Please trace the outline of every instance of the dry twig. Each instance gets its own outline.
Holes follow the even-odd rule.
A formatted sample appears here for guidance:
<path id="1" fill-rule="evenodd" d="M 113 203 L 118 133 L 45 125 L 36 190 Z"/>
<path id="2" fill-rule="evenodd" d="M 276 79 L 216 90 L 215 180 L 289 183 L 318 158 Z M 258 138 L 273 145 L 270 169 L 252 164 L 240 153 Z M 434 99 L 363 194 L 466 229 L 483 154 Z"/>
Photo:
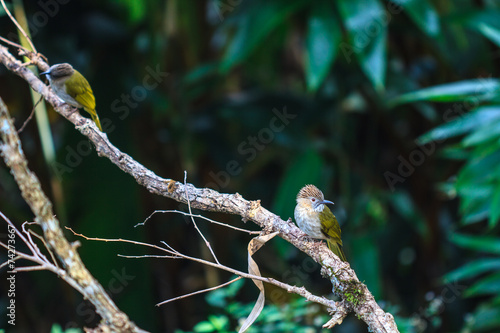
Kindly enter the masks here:
<path id="1" fill-rule="evenodd" d="M 158 250 L 167 253 L 167 255 L 119 255 L 120 257 L 127 258 L 135 258 L 133 259 L 143 258 L 183 259 L 190 260 L 196 262 L 232 273 L 243 278 L 253 279 L 275 285 L 285 290 L 290 293 L 294 293 L 300 295 L 308 300 L 325 306 L 328 308 L 337 308 L 336 302 L 325 298 L 316 296 L 308 291 L 303 287 L 292 286 L 277 280 L 243 272 L 221 264 L 190 256 L 183 254 L 175 250 L 163 241 L 162 243 L 167 247 L 163 247 L 152 244 L 136 241 L 119 238 L 120 239 L 110 239 L 94 237 L 90 237 L 77 233 L 69 227 L 65 227 L 75 235 L 90 241 L 115 242 L 120 242 L 143 246 Z M 182 298 L 199 293 L 204 291 L 199 291 L 198 292 L 170 299 L 157 304 L 157 306 Z M 205 289 L 206 292 L 211 290 L 214 288 Z M 229 282 L 229 283 L 234 282 L 234 280 Z"/>

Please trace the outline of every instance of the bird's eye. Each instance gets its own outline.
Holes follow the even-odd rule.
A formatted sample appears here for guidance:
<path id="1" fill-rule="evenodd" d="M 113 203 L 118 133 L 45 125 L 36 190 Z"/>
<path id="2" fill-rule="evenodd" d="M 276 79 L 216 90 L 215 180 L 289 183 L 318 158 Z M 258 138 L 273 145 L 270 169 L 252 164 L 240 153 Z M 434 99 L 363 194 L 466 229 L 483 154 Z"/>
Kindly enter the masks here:
<path id="1" fill-rule="evenodd" d="M 311 198 L 311 201 L 314 202 L 316 201 L 316 198 Z"/>

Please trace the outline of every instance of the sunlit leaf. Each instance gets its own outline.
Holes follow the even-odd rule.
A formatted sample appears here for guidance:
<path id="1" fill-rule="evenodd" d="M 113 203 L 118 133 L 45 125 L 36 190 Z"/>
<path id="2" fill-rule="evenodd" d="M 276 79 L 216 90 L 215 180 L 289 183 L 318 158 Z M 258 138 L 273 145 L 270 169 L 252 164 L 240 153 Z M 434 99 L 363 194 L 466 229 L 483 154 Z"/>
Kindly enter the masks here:
<path id="1" fill-rule="evenodd" d="M 458 101 L 463 102 L 466 98 L 481 96 L 491 96 L 497 94 L 500 88 L 500 82 L 498 79 L 484 78 L 479 79 L 467 80 L 453 83 L 445 84 L 423 89 L 417 91 L 404 94 L 395 98 L 388 103 L 391 107 L 402 104 L 420 101 L 449 102 L 453 102 Z"/>
<path id="2" fill-rule="evenodd" d="M 495 254 L 500 254 L 500 238 L 498 238 L 487 236 L 475 236 L 465 235 L 456 233 L 451 236 L 450 240 L 455 244 L 461 247 L 477 251 Z"/>
<path id="3" fill-rule="evenodd" d="M 470 262 L 444 275 L 443 278 L 444 283 L 447 283 L 460 280 L 472 278 L 489 271 L 496 270 L 500 270 L 500 258 L 482 258 Z"/>
<path id="4" fill-rule="evenodd" d="M 193 330 L 196 332 L 213 332 L 215 328 L 213 326 L 210 322 L 204 321 L 202 322 L 200 322 L 193 327 Z"/>
<path id="5" fill-rule="evenodd" d="M 458 114 L 450 113 L 445 116 L 449 121 L 437 127 L 418 138 L 418 142 L 421 144 L 433 141 L 439 141 L 460 135 L 467 133 L 481 125 L 484 125 L 496 120 L 500 119 L 500 106 L 483 106 L 485 107 L 480 107 L 468 113 L 462 115 Z"/>
<path id="6" fill-rule="evenodd" d="M 339 24 L 335 18 L 335 14 L 333 10 L 333 5 L 331 1 L 320 0 L 312 3 L 312 10 L 308 22 L 308 27 L 306 39 L 306 50 L 305 65 L 307 86 L 310 91 L 317 90 L 328 74 L 337 52 L 342 36 Z"/>
<path id="7" fill-rule="evenodd" d="M 492 121 L 488 124 L 482 127 L 481 129 L 474 132 L 464 138 L 463 143 L 465 147 L 483 144 L 491 140 L 496 140 L 500 139 L 500 120 L 495 120 L 497 121 Z"/>

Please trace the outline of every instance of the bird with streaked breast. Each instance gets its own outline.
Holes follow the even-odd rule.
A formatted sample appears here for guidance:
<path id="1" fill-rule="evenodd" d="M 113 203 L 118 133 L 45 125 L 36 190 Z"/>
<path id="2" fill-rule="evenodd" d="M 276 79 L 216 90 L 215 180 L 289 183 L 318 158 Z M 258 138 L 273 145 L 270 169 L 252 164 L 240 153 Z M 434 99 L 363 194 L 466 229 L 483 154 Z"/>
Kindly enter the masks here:
<path id="1" fill-rule="evenodd" d="M 70 105 L 77 108 L 82 108 L 90 114 L 97 127 L 102 131 L 100 121 L 95 109 L 96 108 L 96 104 L 94 95 L 90 85 L 83 75 L 76 70 L 68 63 L 64 63 L 60 64 L 56 64 L 50 67 L 49 70 L 40 74 L 46 74 L 53 91 L 61 100 Z"/>
<path id="2" fill-rule="evenodd" d="M 335 204 L 332 202 L 324 199 L 323 193 L 314 185 L 305 185 L 299 192 L 296 199 L 297 203 L 294 213 L 295 219 L 300 229 L 309 236 L 316 239 L 323 239 L 327 240 L 328 246 L 332 252 L 336 254 L 342 261 L 347 261 L 343 249 L 343 244 L 341 238 L 341 230 L 338 222 L 335 216 L 325 204 Z"/>

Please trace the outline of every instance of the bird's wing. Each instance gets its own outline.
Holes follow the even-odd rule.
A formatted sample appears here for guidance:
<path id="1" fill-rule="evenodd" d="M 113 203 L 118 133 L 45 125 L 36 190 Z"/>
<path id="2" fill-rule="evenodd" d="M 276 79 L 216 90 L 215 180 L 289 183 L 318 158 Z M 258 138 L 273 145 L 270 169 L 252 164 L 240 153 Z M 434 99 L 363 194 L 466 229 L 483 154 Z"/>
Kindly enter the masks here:
<path id="1" fill-rule="evenodd" d="M 74 74 L 67 80 L 66 85 L 66 92 L 85 108 L 85 109 L 94 110 L 96 105 L 94 96 L 91 88 L 88 82 L 79 72 L 75 70 Z"/>
<path id="2" fill-rule="evenodd" d="M 330 210 L 326 205 L 321 213 L 320 211 L 320 221 L 322 221 L 321 226 L 321 232 L 328 238 L 337 242 L 341 247 L 342 245 L 341 234 L 341 230 L 338 222 L 334 214 Z M 326 223 L 322 222 L 326 220 Z"/>

